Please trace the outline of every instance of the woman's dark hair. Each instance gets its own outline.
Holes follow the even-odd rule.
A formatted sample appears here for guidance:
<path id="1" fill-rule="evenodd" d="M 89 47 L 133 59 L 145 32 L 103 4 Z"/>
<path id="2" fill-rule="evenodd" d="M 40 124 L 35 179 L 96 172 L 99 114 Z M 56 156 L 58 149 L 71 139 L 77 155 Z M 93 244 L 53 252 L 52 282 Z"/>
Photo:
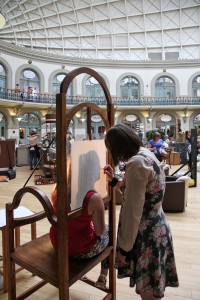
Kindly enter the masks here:
<path id="1" fill-rule="evenodd" d="M 110 152 L 115 166 L 121 161 L 126 161 L 138 153 L 140 146 L 144 146 L 141 140 L 138 135 L 134 132 L 135 131 L 126 125 L 122 124 L 117 124 L 109 129 L 105 137 L 105 144 L 107 148 L 108 148 Z"/>

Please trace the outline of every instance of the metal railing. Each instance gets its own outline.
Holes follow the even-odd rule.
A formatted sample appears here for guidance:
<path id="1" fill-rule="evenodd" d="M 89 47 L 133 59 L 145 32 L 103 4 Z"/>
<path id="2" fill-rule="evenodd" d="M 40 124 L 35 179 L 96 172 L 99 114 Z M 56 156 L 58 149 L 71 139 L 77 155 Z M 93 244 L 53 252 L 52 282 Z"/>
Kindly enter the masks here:
<path id="1" fill-rule="evenodd" d="M 188 106 L 192 105 L 196 106 L 200 105 L 200 97 L 176 97 L 172 98 L 164 97 L 143 97 L 137 98 L 131 97 L 127 98 L 117 97 L 112 97 L 113 104 L 116 106 L 147 106 L 172 106 L 177 105 L 177 106 L 181 105 Z M 52 105 L 56 103 L 56 95 L 50 94 L 32 94 L 16 92 L 12 90 L 0 91 L 0 99 L 9 100 L 19 102 L 41 104 L 47 104 Z M 66 96 L 66 103 L 69 105 L 74 105 L 85 102 L 92 102 L 98 104 L 96 105 L 104 106 L 106 105 L 106 101 L 104 97 L 95 97 L 73 96 Z"/>

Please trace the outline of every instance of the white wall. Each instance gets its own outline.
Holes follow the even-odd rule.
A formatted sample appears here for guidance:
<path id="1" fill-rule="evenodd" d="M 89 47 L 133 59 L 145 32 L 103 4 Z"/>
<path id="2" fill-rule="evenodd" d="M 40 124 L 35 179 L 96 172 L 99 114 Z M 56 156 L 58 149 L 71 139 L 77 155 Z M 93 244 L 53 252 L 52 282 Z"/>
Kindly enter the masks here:
<path id="1" fill-rule="evenodd" d="M 164 73 L 162 68 L 154 67 L 149 68 L 133 66 L 133 68 L 111 68 L 113 67 L 105 68 L 93 68 L 103 76 L 108 84 L 109 89 L 112 96 L 117 96 L 117 81 L 122 75 L 133 74 L 137 77 L 141 78 L 143 83 L 144 88 L 141 96 L 149 96 L 153 97 L 151 86 L 156 77 L 164 75 L 171 76 L 177 80 L 179 86 L 178 91 L 176 96 L 189 96 L 188 85 L 189 79 L 196 74 L 200 73 L 200 67 L 194 67 L 170 68 L 166 68 Z M 52 93 L 48 89 L 48 81 L 49 77 L 55 70 L 59 70 L 59 68 L 62 73 L 62 64 L 47 62 L 32 60 L 32 64 L 30 64 L 30 68 L 33 67 L 37 67 L 43 75 L 44 79 L 44 93 Z M 15 57 L 9 54 L 1 53 L 0 60 L 0 64 L 4 60 L 9 64 L 12 70 L 12 83 L 8 82 L 8 88 L 14 89 L 16 84 L 19 80 L 15 76 L 17 69 L 21 67 L 19 66 L 26 65 L 27 68 L 28 58 Z M 75 93 L 77 95 L 82 95 L 83 88 L 82 84 L 83 74 L 77 77 L 77 89 Z M 69 72 L 72 70 L 77 68 L 77 66 L 69 65 L 70 66 L 65 66 L 65 70 Z"/>

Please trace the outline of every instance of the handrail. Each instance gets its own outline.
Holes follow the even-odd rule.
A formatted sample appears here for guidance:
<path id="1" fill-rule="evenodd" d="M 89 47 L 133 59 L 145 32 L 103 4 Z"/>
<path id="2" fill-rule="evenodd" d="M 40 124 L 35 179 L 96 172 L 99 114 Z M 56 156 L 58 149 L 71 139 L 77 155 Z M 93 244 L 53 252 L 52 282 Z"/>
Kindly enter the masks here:
<path id="1" fill-rule="evenodd" d="M 170 106 L 175 105 L 179 106 L 181 105 L 185 106 L 200 105 L 200 97 L 170 97 L 172 98 L 166 97 L 151 97 L 145 96 L 147 97 L 112 97 L 112 103 L 116 106 L 139 106 L 137 107 L 144 106 Z M 26 103 L 41 104 L 56 105 L 56 95 L 52 94 L 32 94 L 17 92 L 14 90 L 10 90 L 0 91 L 0 100 L 15 101 L 15 102 Z M 85 102 L 91 102 L 101 106 L 106 106 L 106 101 L 105 97 L 97 97 L 75 96 L 70 96 L 66 95 L 66 103 L 69 105 L 76 105 Z"/>

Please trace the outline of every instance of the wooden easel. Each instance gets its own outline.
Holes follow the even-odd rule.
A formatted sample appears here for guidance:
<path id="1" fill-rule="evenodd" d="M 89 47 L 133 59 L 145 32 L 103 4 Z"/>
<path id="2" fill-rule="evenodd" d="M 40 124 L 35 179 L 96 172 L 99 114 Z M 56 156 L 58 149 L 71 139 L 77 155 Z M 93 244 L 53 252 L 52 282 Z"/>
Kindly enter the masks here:
<path id="1" fill-rule="evenodd" d="M 97 112 L 101 117 L 104 122 L 107 131 L 114 123 L 114 109 L 108 89 L 104 81 L 98 73 L 88 68 L 79 68 L 69 73 L 64 79 L 60 88 L 60 93 L 56 97 L 56 109 L 57 121 L 56 126 L 57 138 L 56 143 L 57 147 L 56 156 L 56 161 L 58 209 L 58 216 L 55 216 L 53 210 L 50 200 L 42 191 L 35 187 L 24 187 L 16 192 L 12 203 L 6 204 L 6 209 L 8 244 L 7 246 L 8 250 L 8 274 L 9 290 L 8 292 L 10 300 L 19 299 L 24 299 L 47 283 L 51 284 L 59 289 L 59 300 L 69 299 L 69 287 L 78 280 L 85 274 L 107 257 L 109 258 L 109 288 L 103 291 L 107 293 L 103 299 L 116 299 L 116 283 L 114 267 L 115 237 L 115 204 L 112 190 L 109 187 L 108 196 L 104 199 L 107 204 L 109 220 L 109 244 L 103 252 L 94 258 L 78 261 L 69 260 L 68 253 L 68 220 L 75 218 L 82 213 L 82 208 L 66 214 L 69 202 L 67 190 L 68 186 L 67 165 L 66 132 L 70 122 L 77 111 L 86 106 L 88 118 L 87 123 L 88 136 L 91 138 L 91 120 L 90 115 L 91 109 Z M 98 106 L 92 103 L 82 103 L 72 108 L 67 115 L 66 110 L 66 92 L 72 80 L 78 75 L 83 73 L 87 73 L 96 79 L 99 83 L 104 91 L 107 102 L 107 110 L 105 114 Z M 18 226 L 22 226 L 31 222 L 39 220 L 46 217 L 53 226 L 57 226 L 59 234 L 58 245 L 58 253 L 56 253 L 51 244 L 48 234 L 15 248 L 14 243 L 14 229 Z M 22 198 L 27 192 L 32 194 L 40 201 L 45 211 L 24 219 L 13 219 L 13 212 L 19 205 Z M 16 292 L 15 263 L 42 279 L 39 283 L 35 285 L 17 297 Z M 95 282 L 89 279 L 83 282 L 85 282 L 95 287 Z M 110 156 L 108 154 L 108 163 L 112 165 Z"/>

